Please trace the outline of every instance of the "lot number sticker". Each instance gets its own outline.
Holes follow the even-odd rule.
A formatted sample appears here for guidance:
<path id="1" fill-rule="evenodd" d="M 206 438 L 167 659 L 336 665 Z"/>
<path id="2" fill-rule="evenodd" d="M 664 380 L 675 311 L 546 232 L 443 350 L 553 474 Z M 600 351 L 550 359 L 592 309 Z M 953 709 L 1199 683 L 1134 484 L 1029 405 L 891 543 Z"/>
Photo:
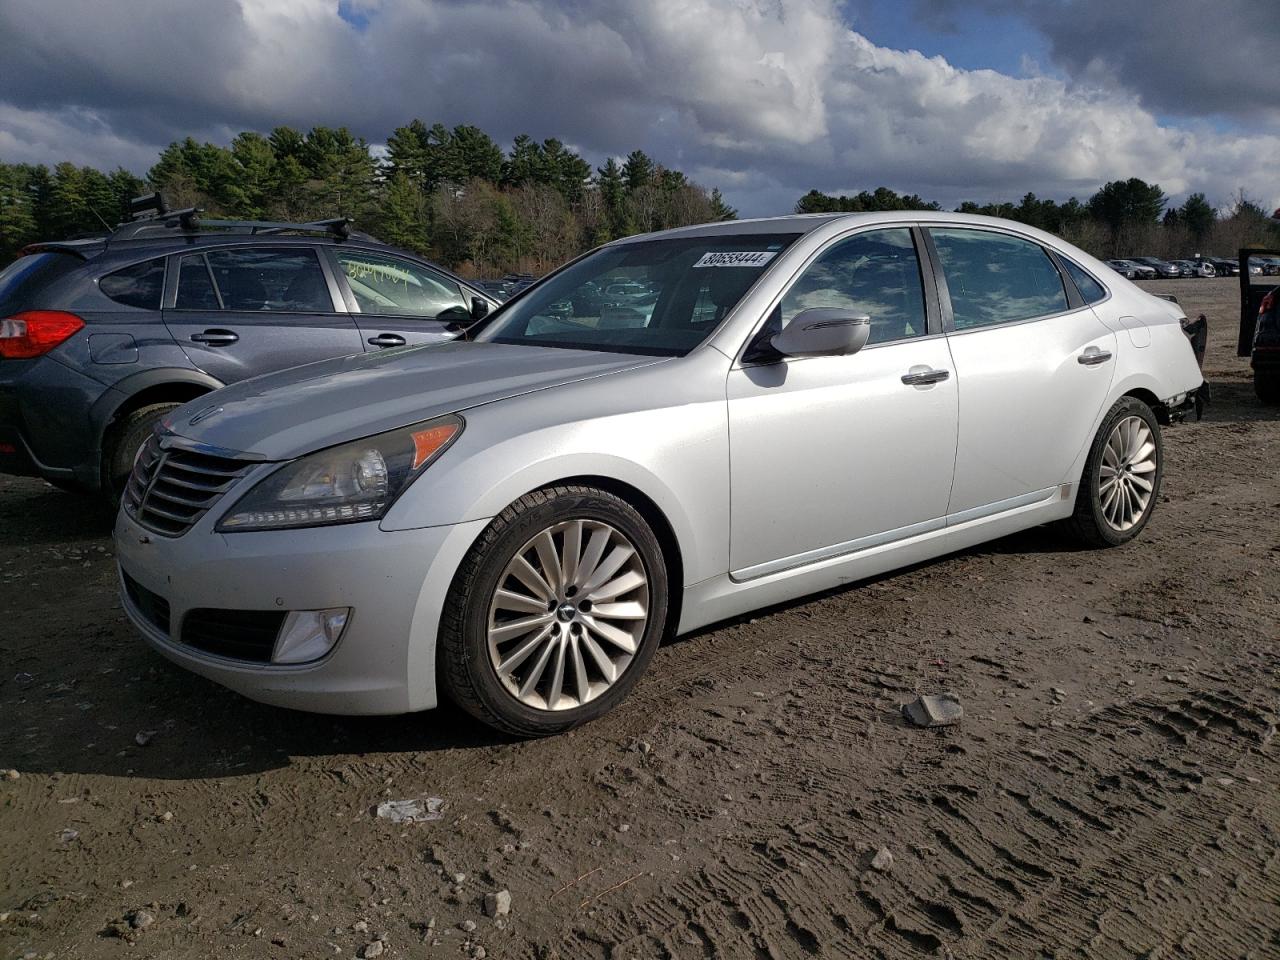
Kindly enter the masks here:
<path id="1" fill-rule="evenodd" d="M 729 252 L 709 252 L 703 255 L 693 266 L 694 268 L 717 267 L 760 267 L 768 263 L 777 254 L 773 252 L 763 251 Z"/>

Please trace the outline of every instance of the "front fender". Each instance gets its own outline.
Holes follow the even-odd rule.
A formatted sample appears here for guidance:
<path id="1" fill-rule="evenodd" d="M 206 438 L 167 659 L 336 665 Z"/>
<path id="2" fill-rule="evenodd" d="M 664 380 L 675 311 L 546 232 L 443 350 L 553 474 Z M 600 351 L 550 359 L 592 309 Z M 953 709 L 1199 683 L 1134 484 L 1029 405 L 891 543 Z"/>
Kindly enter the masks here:
<path id="1" fill-rule="evenodd" d="M 402 496 L 381 523 L 385 530 L 403 530 L 492 518 L 525 493 L 572 478 L 599 477 L 631 486 L 655 504 L 669 523 L 680 550 L 686 585 L 727 571 L 729 526 L 728 441 L 723 399 L 669 408 L 621 414 L 513 434 L 508 421 L 513 409 L 501 404 L 467 413 L 467 426 L 457 443 Z"/>
<path id="2" fill-rule="evenodd" d="M 192 368 L 160 367 L 137 372 L 118 381 L 100 395 L 90 408 L 89 419 L 96 445 L 96 453 L 100 456 L 102 439 L 108 426 L 127 403 L 143 391 L 156 387 L 174 385 L 199 388 L 206 392 L 221 388 L 226 384 L 203 372 Z"/>

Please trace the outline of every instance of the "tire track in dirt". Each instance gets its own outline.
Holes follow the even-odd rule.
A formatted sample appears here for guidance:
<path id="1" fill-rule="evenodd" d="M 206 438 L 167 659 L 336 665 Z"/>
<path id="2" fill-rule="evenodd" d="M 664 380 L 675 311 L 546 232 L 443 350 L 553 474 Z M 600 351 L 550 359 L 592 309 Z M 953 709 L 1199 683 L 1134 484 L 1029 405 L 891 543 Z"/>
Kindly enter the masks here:
<path id="1" fill-rule="evenodd" d="M 1280 793 L 1250 782 L 1250 770 L 1267 770 L 1278 692 L 1264 684 L 1243 697 L 1210 688 L 1171 699 L 1149 697 L 1099 710 L 1073 726 L 1032 732 L 991 750 L 982 778 L 944 760 L 952 736 L 931 737 L 930 754 L 907 763 L 912 788 L 906 791 L 867 789 L 853 768 L 836 777 L 820 751 L 794 750 L 778 767 L 804 790 L 791 795 L 773 788 L 769 798 L 813 817 L 780 825 L 771 817 L 743 816 L 655 898 L 613 915 L 562 943 L 562 956 L 594 955 L 591 944 L 613 943 L 609 956 L 865 956 L 868 945 L 888 956 L 941 952 L 984 957 L 1161 955 L 1190 949 L 1193 956 L 1262 956 L 1280 922 L 1276 844 L 1280 821 Z M 890 836 L 896 859 L 889 872 L 867 869 L 876 836 Z"/>

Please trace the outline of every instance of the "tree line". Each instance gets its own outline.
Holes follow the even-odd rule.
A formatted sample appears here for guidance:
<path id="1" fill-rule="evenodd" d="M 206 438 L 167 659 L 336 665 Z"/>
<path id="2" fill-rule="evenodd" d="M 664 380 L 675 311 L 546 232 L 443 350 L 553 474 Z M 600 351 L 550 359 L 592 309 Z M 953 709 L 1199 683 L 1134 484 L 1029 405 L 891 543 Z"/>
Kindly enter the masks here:
<path id="1" fill-rule="evenodd" d="M 425 255 L 470 275 L 491 276 L 509 272 L 544 272 L 584 250 L 617 237 L 737 216 L 716 188 L 710 191 L 637 149 L 620 162 L 612 158 L 596 169 L 560 140 L 518 136 L 507 152 L 479 127 L 432 125 L 416 120 L 393 131 L 384 154 L 376 155 L 368 142 L 344 128 L 316 127 L 306 133 L 280 126 L 267 135 L 246 130 L 225 147 L 188 138 L 165 147 L 144 180 L 122 169 L 108 173 L 63 162 L 54 166 L 0 163 L 0 264 L 8 261 L 28 242 L 100 233 L 125 218 L 127 200 L 151 189 L 161 190 L 171 208 L 202 207 L 207 218 L 262 219 L 294 222 L 352 216 L 357 226 L 387 242 Z"/>
<path id="2" fill-rule="evenodd" d="M 630 234 L 737 217 L 717 189 L 708 190 L 637 149 L 620 161 L 611 158 L 596 169 L 560 140 L 518 136 L 507 151 L 476 125 L 432 125 L 416 120 L 393 131 L 382 152 L 344 128 L 316 127 L 305 133 L 281 125 L 266 135 L 246 130 L 225 146 L 185 138 L 166 147 L 143 180 L 122 168 L 109 172 L 62 162 L 54 166 L 0 163 L 0 264 L 7 262 L 28 242 L 100 233 L 124 219 L 127 200 L 151 189 L 162 190 L 171 207 L 202 207 L 207 217 L 304 221 L 351 215 L 359 228 L 473 276 L 491 276 L 509 272 L 541 273 L 594 245 Z M 1276 222 L 1241 190 L 1220 212 L 1199 192 L 1173 208 L 1159 185 L 1133 178 L 1107 183 L 1085 201 L 1041 199 L 1028 192 L 1019 202 L 961 203 L 956 210 L 1013 219 L 1054 233 L 1099 256 L 1233 255 L 1241 245 L 1280 243 Z M 938 202 L 880 187 L 848 196 L 809 191 L 795 205 L 797 213 L 940 209 Z"/>
<path id="3" fill-rule="evenodd" d="M 1233 257 L 1242 246 L 1280 244 L 1280 223 L 1240 190 L 1221 213 L 1199 192 L 1190 194 L 1181 206 L 1171 206 L 1160 186 L 1135 178 L 1108 182 L 1084 202 L 1073 197 L 1061 203 L 1027 192 L 1019 202 L 960 203 L 955 212 L 994 216 L 1023 223 L 1054 233 L 1098 257 L 1109 258 L 1145 255 L 1180 259 L 1196 255 Z M 797 213 L 941 210 L 941 205 L 914 194 L 901 195 L 885 187 L 852 195 L 828 195 L 813 189 L 799 200 L 795 208 Z"/>

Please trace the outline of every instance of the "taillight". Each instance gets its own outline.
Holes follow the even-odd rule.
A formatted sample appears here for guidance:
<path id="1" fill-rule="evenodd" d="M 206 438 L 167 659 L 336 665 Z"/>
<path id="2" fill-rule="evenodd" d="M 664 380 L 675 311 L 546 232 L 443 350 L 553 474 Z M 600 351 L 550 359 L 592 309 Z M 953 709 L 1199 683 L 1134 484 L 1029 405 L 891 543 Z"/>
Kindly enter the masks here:
<path id="1" fill-rule="evenodd" d="M 83 320 L 74 314 L 61 311 L 35 310 L 21 312 L 0 321 L 0 358 L 19 359 L 39 357 L 65 341 L 85 326 Z"/>
<path id="2" fill-rule="evenodd" d="M 1274 305 L 1275 301 L 1276 291 L 1274 288 L 1264 296 L 1260 304 L 1259 312 L 1259 316 L 1269 313 Z"/>

